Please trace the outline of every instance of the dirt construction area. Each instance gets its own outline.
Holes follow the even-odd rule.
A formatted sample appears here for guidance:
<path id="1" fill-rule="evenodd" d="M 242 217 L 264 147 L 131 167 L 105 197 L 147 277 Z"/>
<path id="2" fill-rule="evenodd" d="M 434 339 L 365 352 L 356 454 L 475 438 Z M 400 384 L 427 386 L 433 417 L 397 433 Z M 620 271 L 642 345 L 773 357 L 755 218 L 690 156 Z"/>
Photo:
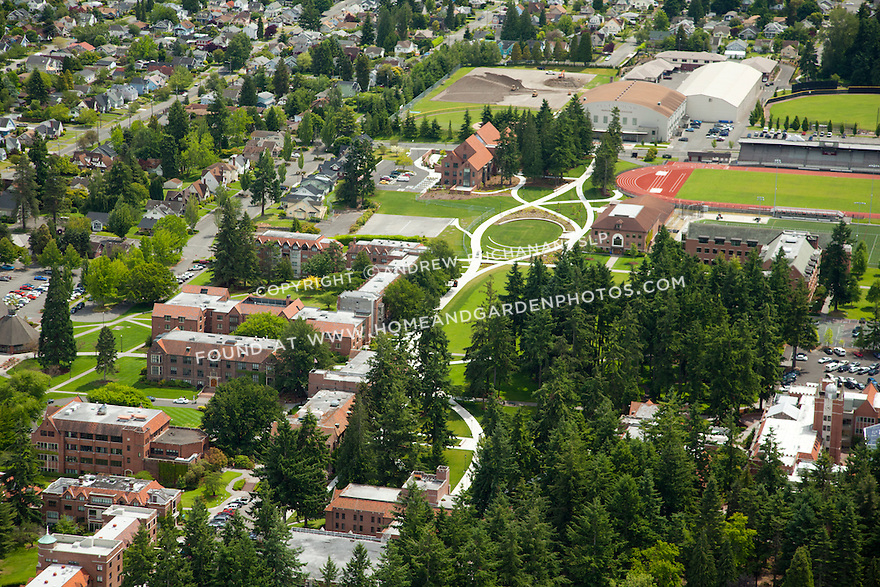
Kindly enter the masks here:
<path id="1" fill-rule="evenodd" d="M 551 109 L 556 110 L 564 106 L 573 94 L 582 88 L 595 76 L 591 74 L 581 74 L 548 70 L 532 70 L 508 68 L 492 68 L 480 67 L 473 70 L 436 96 L 432 101 L 468 103 L 537 108 L 541 106 L 542 100 L 546 99 Z"/>

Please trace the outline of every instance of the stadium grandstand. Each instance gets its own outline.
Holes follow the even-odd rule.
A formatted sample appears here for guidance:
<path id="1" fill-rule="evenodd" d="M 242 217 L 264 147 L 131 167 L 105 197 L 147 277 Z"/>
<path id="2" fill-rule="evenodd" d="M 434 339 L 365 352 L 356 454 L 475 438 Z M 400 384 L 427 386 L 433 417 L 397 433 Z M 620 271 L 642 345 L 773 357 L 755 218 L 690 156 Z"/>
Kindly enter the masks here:
<path id="1" fill-rule="evenodd" d="M 870 173 L 877 173 L 880 165 L 880 145 L 826 141 L 797 142 L 773 139 L 751 139 L 745 138 L 739 140 L 740 150 L 737 162 L 739 165 L 796 168 L 808 170 L 836 171 Z"/>

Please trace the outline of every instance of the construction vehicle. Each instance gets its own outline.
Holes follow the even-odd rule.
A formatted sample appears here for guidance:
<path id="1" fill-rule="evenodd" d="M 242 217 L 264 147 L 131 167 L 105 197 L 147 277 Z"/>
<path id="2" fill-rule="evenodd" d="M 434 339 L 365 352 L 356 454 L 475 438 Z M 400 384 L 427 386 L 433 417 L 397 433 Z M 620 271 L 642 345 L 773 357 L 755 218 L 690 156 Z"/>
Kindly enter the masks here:
<path id="1" fill-rule="evenodd" d="M 517 87 L 516 85 L 512 85 L 510 89 L 512 90 L 510 91 L 517 91 Z"/>
<path id="2" fill-rule="evenodd" d="M 537 97 L 538 95 L 537 91 L 533 91 L 532 93 L 532 97 Z"/>

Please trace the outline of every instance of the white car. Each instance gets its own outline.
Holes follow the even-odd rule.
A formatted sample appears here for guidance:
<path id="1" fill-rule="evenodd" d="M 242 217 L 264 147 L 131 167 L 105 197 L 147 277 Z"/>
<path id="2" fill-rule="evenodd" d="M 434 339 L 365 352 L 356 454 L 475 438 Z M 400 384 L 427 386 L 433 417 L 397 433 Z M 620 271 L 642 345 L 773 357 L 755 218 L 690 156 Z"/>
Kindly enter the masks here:
<path id="1" fill-rule="evenodd" d="M 182 397 L 180 397 L 172 401 L 175 404 L 187 404 L 189 403 L 188 400 Z"/>
<path id="2" fill-rule="evenodd" d="M 835 359 L 832 358 L 827 356 L 823 357 L 821 357 L 818 361 L 819 364 L 823 364 L 831 362 Z"/>
<path id="3" fill-rule="evenodd" d="M 827 364 L 826 363 L 825 370 L 826 372 L 830 372 L 835 371 L 839 368 L 840 364 L 836 362 L 832 362 Z"/>

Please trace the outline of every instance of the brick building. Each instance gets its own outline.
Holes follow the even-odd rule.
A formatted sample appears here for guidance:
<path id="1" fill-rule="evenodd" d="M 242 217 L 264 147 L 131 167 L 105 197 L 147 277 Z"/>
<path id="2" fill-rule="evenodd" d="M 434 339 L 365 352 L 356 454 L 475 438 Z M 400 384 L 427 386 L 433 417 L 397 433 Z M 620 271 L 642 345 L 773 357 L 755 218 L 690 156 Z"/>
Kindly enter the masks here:
<path id="1" fill-rule="evenodd" d="M 350 356 L 348 362 L 344 365 L 328 369 L 315 369 L 310 372 L 307 394 L 310 398 L 321 390 L 336 390 L 356 393 L 365 381 L 370 368 L 370 359 L 375 355 L 375 351 L 361 350 Z"/>
<path id="2" fill-rule="evenodd" d="M 357 316 L 365 319 L 365 331 L 371 335 L 376 332 L 376 328 L 381 327 L 385 324 L 387 314 L 384 302 L 384 293 L 388 286 L 401 277 L 401 273 L 381 272 L 373 276 L 356 290 L 342 292 L 337 300 L 337 311 L 350 312 Z"/>
<path id="3" fill-rule="evenodd" d="M 355 239 L 350 243 L 345 255 L 347 266 L 351 267 L 358 254 L 362 251 L 366 252 L 373 265 L 384 266 L 395 260 L 402 259 L 408 256 L 419 256 L 428 250 L 423 243 L 385 239 L 379 239 L 360 241 Z"/>
<path id="4" fill-rule="evenodd" d="M 339 446 L 348 424 L 348 418 L 354 405 L 355 393 L 340 391 L 323 390 L 318 392 L 307 401 L 293 416 L 288 416 L 293 428 L 298 428 L 306 414 L 310 412 L 314 415 L 318 422 L 318 427 L 327 437 L 326 441 L 328 448 L 331 452 Z"/>
<path id="5" fill-rule="evenodd" d="M 158 477 L 158 464 L 161 460 L 188 463 L 200 458 L 207 448 L 207 435 L 201 430 L 170 426 L 170 417 L 162 410 L 137 408 L 83 402 L 78 396 L 61 405 L 50 405 L 42 422 L 32 434 L 32 440 L 41 463 L 41 469 L 50 473 L 78 476 L 82 474 L 129 475 L 145 470 Z"/>
<path id="6" fill-rule="evenodd" d="M 640 253 L 649 251 L 654 238 L 662 225 L 664 225 L 675 209 L 671 203 L 649 196 L 643 196 L 611 204 L 601 212 L 592 226 L 590 234 L 592 243 L 600 250 L 614 254 L 623 254 L 634 245 Z"/>
<path id="7" fill-rule="evenodd" d="M 291 232 L 271 229 L 263 232 L 256 237 L 259 244 L 277 243 L 278 247 L 274 254 L 289 262 L 293 270 L 294 276 L 298 278 L 302 275 L 302 266 L 311 258 L 326 251 L 331 247 L 342 247 L 338 242 L 323 235 Z M 267 247 L 260 247 L 259 253 L 263 262 L 271 250 Z"/>
<path id="8" fill-rule="evenodd" d="M 151 381 L 170 380 L 184 381 L 209 393 L 214 391 L 218 385 L 237 377 L 250 377 L 256 383 L 274 384 L 274 353 L 282 347 L 279 340 L 173 330 L 155 338 L 149 352 L 147 379 Z"/>
<path id="9" fill-rule="evenodd" d="M 183 491 L 165 488 L 156 481 L 149 481 L 128 477 L 105 475 L 84 475 L 77 478 L 62 477 L 52 482 L 42 493 L 42 515 L 44 524 L 52 526 L 65 516 L 82 525 L 89 531 L 95 531 L 103 525 L 103 512 L 114 505 L 141 507 L 156 510 L 158 517 L 173 515 L 178 509 Z"/>
<path id="10" fill-rule="evenodd" d="M 165 302 L 154 304 L 151 321 L 151 333 L 154 338 L 163 333 L 178 329 L 184 331 L 224 334 L 231 333 L 252 314 L 269 312 L 290 319 L 303 305 L 300 300 L 282 300 L 250 296 L 244 300 L 230 300 L 228 289 L 216 287 L 183 285 L 179 294 Z"/>
<path id="11" fill-rule="evenodd" d="M 403 489 L 365 485 L 351 483 L 342 490 L 335 489 L 333 497 L 325 510 L 326 519 L 325 530 L 376 536 L 393 535 L 388 529 L 394 519 L 395 507 L 401 497 L 406 495 L 409 485 L 413 484 L 422 491 L 427 502 L 434 509 L 452 509 L 452 503 L 449 493 L 449 467 L 439 466 L 434 475 L 415 470 L 405 484 Z"/>
<path id="12" fill-rule="evenodd" d="M 84 536 L 57 534 L 53 535 L 48 533 L 38 540 L 38 548 L 37 577 L 29 583 L 28 587 L 45 586 L 43 574 L 58 573 L 57 567 L 77 568 L 80 573 L 88 578 L 87 587 L 118 587 L 122 584 L 124 551 L 130 546 L 136 533 L 142 525 L 146 525 L 149 531 L 151 541 L 155 540 L 158 527 L 157 511 L 151 509 L 128 506 L 114 506 L 102 512 L 103 525 L 93 536 Z M 79 576 L 76 572 L 67 579 Z"/>
<path id="13" fill-rule="evenodd" d="M 444 157 L 435 167 L 435 171 L 441 175 L 441 184 L 447 186 L 460 186 L 464 188 L 470 188 L 482 186 L 494 173 L 494 154 L 496 145 L 500 138 L 499 132 L 490 122 L 486 122 L 481 128 Z"/>
<path id="14" fill-rule="evenodd" d="M 27 584 L 27 587 L 90 587 L 90 578 L 81 567 L 75 565 L 57 564 L 49 564 L 40 574 Z"/>
<path id="15" fill-rule="evenodd" d="M 691 223 L 684 239 L 685 252 L 698 257 L 705 264 L 712 264 L 719 255 L 723 255 L 727 260 L 737 259 L 742 264 L 753 250 L 758 254 L 763 270 L 769 270 L 778 253 L 782 252 L 789 264 L 792 282 L 804 279 L 812 296 L 818 283 L 822 248 L 830 241 L 830 235 L 824 234 L 820 235 L 797 231 L 775 229 L 761 226 L 741 225 L 726 225 L 710 223 Z"/>
<path id="16" fill-rule="evenodd" d="M 304 320 L 311 326 L 323 334 L 324 339 L 333 351 L 346 356 L 361 349 L 370 339 L 370 332 L 368 326 L 368 317 L 361 314 L 345 311 L 330 311 L 309 307 L 305 307 L 296 314 L 295 318 Z"/>

